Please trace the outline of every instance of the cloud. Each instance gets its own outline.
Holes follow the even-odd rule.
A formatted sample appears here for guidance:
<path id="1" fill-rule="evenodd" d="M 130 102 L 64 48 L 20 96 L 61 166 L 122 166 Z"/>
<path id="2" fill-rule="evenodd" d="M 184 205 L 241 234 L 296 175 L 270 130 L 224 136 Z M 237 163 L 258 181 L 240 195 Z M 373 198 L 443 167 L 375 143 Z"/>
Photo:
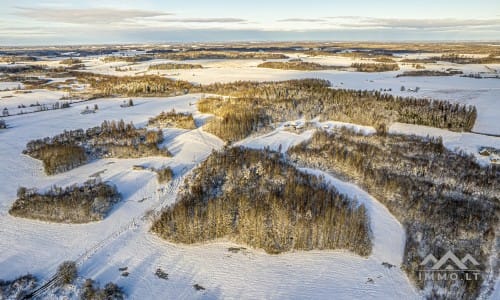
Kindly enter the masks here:
<path id="1" fill-rule="evenodd" d="M 458 19 L 454 18 L 434 19 L 412 19 L 390 18 L 378 18 L 354 16 L 339 16 L 328 18 L 335 21 L 333 23 L 339 26 L 347 28 L 378 28 L 401 29 L 439 30 L 452 29 L 463 29 L 496 27 L 500 26 L 500 19 Z"/>
<path id="2" fill-rule="evenodd" d="M 318 22 L 322 22 L 326 21 L 322 19 L 302 18 L 286 18 L 288 19 L 282 19 L 277 21 L 280 22 L 301 22 L 312 23 Z"/>
<path id="3" fill-rule="evenodd" d="M 120 22 L 126 20 L 141 18 L 146 18 L 171 15 L 171 13 L 147 10 L 133 9 L 98 8 L 73 9 L 71 8 L 56 8 L 38 7 L 34 8 L 22 7 L 16 7 L 17 10 L 16 15 L 39 21 L 50 22 L 56 22 L 78 24 L 107 24 Z"/>
<path id="4" fill-rule="evenodd" d="M 162 19 L 164 18 L 160 19 L 161 22 L 174 23 L 244 23 L 249 22 L 245 19 L 237 18 L 184 18 L 166 19 Z"/>

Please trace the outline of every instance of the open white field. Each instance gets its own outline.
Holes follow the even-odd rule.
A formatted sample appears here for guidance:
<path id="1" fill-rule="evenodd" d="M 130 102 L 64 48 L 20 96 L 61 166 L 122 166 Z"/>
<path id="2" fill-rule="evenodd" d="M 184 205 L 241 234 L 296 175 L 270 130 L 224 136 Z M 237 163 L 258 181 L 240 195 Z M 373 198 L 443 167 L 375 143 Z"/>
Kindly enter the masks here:
<path id="1" fill-rule="evenodd" d="M 0 183 L 0 279 L 9 280 L 29 272 L 43 280 L 48 279 L 63 260 L 78 260 L 81 277 L 91 277 L 102 283 L 112 281 L 123 287 L 131 299 L 165 298 L 186 299 L 200 298 L 207 299 L 417 299 L 421 296 L 399 267 L 403 258 L 405 235 L 401 225 L 382 204 L 357 186 L 340 180 L 317 170 L 307 169 L 302 171 L 325 176 L 326 180 L 340 191 L 357 199 L 368 208 L 374 244 L 373 252 L 367 259 L 345 251 L 300 251 L 271 256 L 259 250 L 247 249 L 234 254 L 227 249 L 235 245 L 227 241 L 188 246 L 168 243 L 151 234 L 149 213 L 173 203 L 184 176 L 215 149 L 222 149 L 224 142 L 200 128 L 194 130 L 164 129 L 165 145 L 173 154 L 171 158 L 102 159 L 61 174 L 50 176 L 44 175 L 41 162 L 20 154 L 28 141 L 54 135 L 66 130 L 98 126 L 105 120 L 122 120 L 146 127 L 148 119 L 163 111 L 192 112 L 200 125 L 208 117 L 198 113 L 194 104 L 202 95 L 186 95 L 172 98 L 133 98 L 135 106 L 121 109 L 122 98 L 101 99 L 75 104 L 67 109 L 6 117 L 9 129 L 0 131 Z M 200 60 L 183 62 L 203 65 L 205 69 L 160 71 L 164 76 L 200 83 L 228 82 L 239 80 L 281 80 L 301 78 L 321 78 L 330 80 L 335 88 L 382 90 L 398 95 L 444 99 L 475 105 L 479 111 L 474 131 L 500 135 L 500 80 L 453 77 L 394 77 L 401 72 L 369 73 L 337 71 L 304 72 L 256 68 L 262 60 Z M 7 214 L 19 186 L 36 187 L 42 191 L 55 184 L 64 186 L 83 182 L 98 171 L 103 180 L 114 182 L 123 198 L 104 221 L 81 225 L 57 224 L 15 218 Z M 477 155 L 478 148 L 486 146 L 500 148 L 500 138 L 470 133 L 458 133 L 432 128 L 396 123 L 389 128 L 393 133 L 442 136 L 446 148 L 474 153 L 484 164 L 489 162 Z M 314 129 L 295 134 L 281 124 L 273 132 L 239 141 L 239 145 L 252 148 L 286 149 L 311 137 Z M 84 60 L 88 72 L 118 75 L 155 74 L 159 72 L 146 70 L 150 64 L 164 62 L 159 60 L 137 63 L 103 63 L 98 57 Z M 51 104 L 59 100 L 65 93 L 42 90 L 27 94 L 16 94 L 12 91 L 0 91 L 0 107 L 14 111 L 22 104 L 28 106 L 32 103 Z M 159 167 L 165 165 L 171 166 L 178 178 L 162 189 L 152 172 L 131 170 L 137 164 Z M 330 129 L 341 126 L 353 127 L 367 134 L 374 133 L 373 127 L 342 123 L 331 120 L 315 124 L 317 128 Z M 315 57 L 304 60 L 318 63 L 349 66 L 352 61 L 348 58 Z M 96 113 L 81 115 L 82 109 L 96 104 L 100 107 Z M 158 267 L 169 273 L 169 280 L 159 279 L 154 273 Z M 48 295 L 51 299 L 76 298 L 76 294 Z M 129 277 L 122 277 L 117 269 L 127 266 L 130 273 Z M 420 89 L 417 93 L 400 90 L 401 86 Z M 195 283 L 207 289 L 199 292 L 192 288 Z M 485 66 L 464 66 L 475 72 Z M 132 69 L 123 72 L 116 71 L 116 67 Z M 382 262 L 393 264 L 393 268 L 383 267 Z"/>

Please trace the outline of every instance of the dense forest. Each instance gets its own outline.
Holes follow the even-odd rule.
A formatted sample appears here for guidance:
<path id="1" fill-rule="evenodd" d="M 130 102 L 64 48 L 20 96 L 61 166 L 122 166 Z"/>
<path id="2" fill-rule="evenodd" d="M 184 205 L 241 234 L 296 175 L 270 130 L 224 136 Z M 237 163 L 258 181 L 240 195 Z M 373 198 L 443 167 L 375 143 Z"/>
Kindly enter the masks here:
<path id="1" fill-rule="evenodd" d="M 405 71 L 402 73 L 397 75 L 396 77 L 402 77 L 409 76 L 407 77 L 427 76 L 448 76 L 459 75 L 463 74 L 463 72 L 459 70 L 449 70 L 445 71 L 429 70 L 417 70 L 415 71 Z"/>
<path id="2" fill-rule="evenodd" d="M 147 70 L 168 70 L 187 69 L 202 69 L 203 67 L 202 65 L 198 64 L 177 63 L 162 63 L 160 64 L 154 64 L 149 66 Z"/>
<path id="3" fill-rule="evenodd" d="M 438 100 L 421 99 L 408 97 L 399 97 L 377 91 L 367 91 L 336 89 L 331 89 L 328 81 L 313 79 L 304 79 L 279 82 L 250 82 L 220 83 L 204 86 L 203 91 L 208 93 L 232 96 L 233 97 L 209 97 L 199 101 L 198 108 L 201 112 L 214 114 L 216 117 L 206 127 L 209 132 L 213 133 L 226 140 L 235 140 L 243 138 L 253 132 L 263 128 L 273 123 L 294 120 L 301 118 L 312 119 L 319 116 L 323 120 L 332 120 L 373 126 L 383 133 L 392 122 L 398 122 L 436 127 L 459 131 L 470 131 L 475 123 L 477 113 L 475 107 Z"/>
<path id="4" fill-rule="evenodd" d="M 170 241 L 189 244 L 223 238 L 261 248 L 270 253 L 278 253 L 295 249 L 303 250 L 322 249 L 346 249 L 363 256 L 369 255 L 371 251 L 370 231 L 368 218 L 365 208 L 328 185 L 322 178 L 300 172 L 285 161 L 281 153 L 246 149 L 237 147 L 214 153 L 194 171 L 191 177 L 186 180 L 175 204 L 165 210 L 152 227 L 153 232 Z"/>
<path id="5" fill-rule="evenodd" d="M 264 68 L 279 69 L 290 70 L 313 71 L 320 70 L 339 69 L 343 67 L 323 65 L 317 63 L 298 61 L 276 62 L 265 62 L 258 65 L 259 68 Z"/>
<path id="6" fill-rule="evenodd" d="M 102 75 L 78 72 L 73 73 L 81 84 L 89 84 L 92 93 L 97 97 L 120 96 L 173 96 L 185 94 L 189 92 L 193 85 L 188 82 L 179 80 L 175 80 L 159 76 L 152 75 L 140 76 L 116 76 Z"/>
<path id="7" fill-rule="evenodd" d="M 344 129 L 331 133 L 317 132 L 311 140 L 291 148 L 288 153 L 291 160 L 301 165 L 325 170 L 355 181 L 384 204 L 406 229 L 406 242 L 403 268 L 420 288 L 429 288 L 438 295 L 444 291 L 450 293 L 444 296 L 459 299 L 470 299 L 476 297 L 482 281 L 457 281 L 455 286 L 444 289 L 451 281 L 423 281 L 418 276 L 419 265 L 427 254 L 431 253 L 438 258 L 450 250 L 460 257 L 468 253 L 480 262 L 484 270 L 492 271 L 499 266 L 491 266 L 488 260 L 495 246 L 495 229 L 499 227 L 500 199 L 500 170 L 496 166 L 482 167 L 478 165 L 473 157 L 460 153 L 456 154 L 444 148 L 441 139 L 396 135 L 380 135 L 366 136 Z"/>
<path id="8" fill-rule="evenodd" d="M 193 117 L 191 113 L 177 113 L 174 109 L 169 112 L 163 112 L 158 115 L 154 117 L 149 119 L 148 126 L 154 127 L 165 128 L 172 127 L 188 129 L 196 129 L 195 123 Z"/>
<path id="9" fill-rule="evenodd" d="M 360 72 L 379 72 L 396 71 L 400 69 L 398 64 L 396 63 L 352 63 L 351 66 L 353 68 L 357 71 Z"/>
<path id="10" fill-rule="evenodd" d="M 45 172 L 49 175 L 67 171 L 77 167 L 93 159 L 106 157 L 127 158 L 135 158 L 149 156 L 169 156 L 170 154 L 167 149 L 160 149 L 157 145 L 163 141 L 163 132 L 137 128 L 132 123 L 126 124 L 122 119 L 118 122 L 114 121 L 105 121 L 99 126 L 87 129 L 87 130 L 80 129 L 64 132 L 51 138 L 48 137 L 28 142 L 26 148 L 22 153 L 43 161 Z"/>
<path id="11" fill-rule="evenodd" d="M 52 187 L 44 193 L 40 193 L 35 189 L 28 189 L 24 187 L 19 188 L 17 194 L 17 199 L 13 204 L 9 212 L 12 216 L 62 223 L 85 223 L 104 219 L 115 203 L 120 200 L 120 195 L 114 185 L 102 182 L 97 179 L 86 181 L 82 186 L 74 185 L 64 188 L 56 186 Z"/>

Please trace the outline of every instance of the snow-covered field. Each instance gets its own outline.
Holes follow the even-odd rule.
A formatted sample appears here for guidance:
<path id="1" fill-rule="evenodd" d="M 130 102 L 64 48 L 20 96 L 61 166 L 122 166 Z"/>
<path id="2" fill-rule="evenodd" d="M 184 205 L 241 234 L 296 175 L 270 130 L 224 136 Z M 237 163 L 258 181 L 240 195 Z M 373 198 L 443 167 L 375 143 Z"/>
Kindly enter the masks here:
<path id="1" fill-rule="evenodd" d="M 340 180 L 317 170 L 307 169 L 302 171 L 324 176 L 329 183 L 366 206 L 369 213 L 374 245 L 372 254 L 366 259 L 345 251 L 299 251 L 272 256 L 260 250 L 248 249 L 235 253 L 227 251 L 235 244 L 223 240 L 201 245 L 177 245 L 165 242 L 149 232 L 151 213 L 174 202 L 179 184 L 184 176 L 215 149 L 220 149 L 224 142 L 200 128 L 194 130 L 164 129 L 165 145 L 175 155 L 170 158 L 102 159 L 61 174 L 50 176 L 44 175 L 41 162 L 20 154 L 29 140 L 55 135 L 65 130 L 98 126 L 103 120 L 123 120 L 144 127 L 149 118 L 163 111 L 192 112 L 199 124 L 208 117 L 197 112 L 194 103 L 201 95 L 186 95 L 172 98 L 134 98 L 135 107 L 120 108 L 123 98 L 101 99 L 75 104 L 67 109 L 7 117 L 9 129 L 0 131 L 0 263 L 0 279 L 9 280 L 29 272 L 43 280 L 48 279 L 63 260 L 78 260 L 81 278 L 94 278 L 102 284 L 112 281 L 123 287 L 130 299 L 216 299 L 220 298 L 239 299 L 417 299 L 421 296 L 401 269 L 405 239 L 403 227 L 381 203 L 355 185 Z M 500 134 L 500 80 L 451 77 L 394 77 L 398 72 L 368 73 L 330 71 L 312 72 L 287 71 L 256 68 L 260 60 L 188 61 L 202 64 L 207 68 L 192 70 L 175 70 L 176 75 L 171 77 L 200 83 L 223 82 L 239 80 L 282 80 L 296 78 L 322 78 L 330 80 L 334 87 L 360 89 L 392 89 L 391 94 L 446 99 L 476 105 L 479 117 L 473 130 L 481 133 Z M 99 172 L 102 179 L 114 182 L 123 198 L 104 221 L 87 224 L 55 224 L 11 217 L 8 213 L 19 186 L 36 187 L 43 190 L 55 184 L 64 186 L 82 182 Z M 438 129 L 397 123 L 389 128 L 393 133 L 442 136 L 446 148 L 474 153 L 484 164 L 489 162 L 476 154 L 481 146 L 500 148 L 500 138 L 470 133 L 456 133 Z M 245 147 L 256 148 L 286 149 L 311 137 L 315 129 L 308 129 L 301 133 L 294 133 L 281 124 L 275 131 L 259 136 L 253 136 L 237 143 Z M 54 103 L 64 94 L 60 92 L 37 90 L 30 94 L 15 94 L 11 91 L 0 91 L 0 109 L 16 110 L 19 104 Z M 85 60 L 87 71 L 119 75 L 133 75 L 145 71 L 150 63 L 103 63 L 97 59 Z M 172 167 L 177 177 L 167 188 L 160 189 L 153 172 L 131 170 L 137 164 L 159 167 L 165 165 Z M 349 126 L 367 134 L 374 133 L 374 128 L 331 121 L 314 124 L 319 128 L 330 129 L 340 126 Z M 348 59 L 321 57 L 307 60 L 331 65 L 350 64 Z M 154 273 L 158 267 L 169 273 L 169 280 L 159 279 Z M 80 115 L 83 108 L 99 105 L 99 110 L 94 114 Z M 408 88 L 421 87 L 418 93 L 399 91 L 402 84 Z M 123 277 L 119 271 L 120 267 L 128 267 L 129 277 Z M 130 66 L 132 71 L 116 72 L 115 67 Z M 207 290 L 195 291 L 193 284 L 202 285 Z M 392 269 L 382 266 L 383 261 L 395 265 Z"/>

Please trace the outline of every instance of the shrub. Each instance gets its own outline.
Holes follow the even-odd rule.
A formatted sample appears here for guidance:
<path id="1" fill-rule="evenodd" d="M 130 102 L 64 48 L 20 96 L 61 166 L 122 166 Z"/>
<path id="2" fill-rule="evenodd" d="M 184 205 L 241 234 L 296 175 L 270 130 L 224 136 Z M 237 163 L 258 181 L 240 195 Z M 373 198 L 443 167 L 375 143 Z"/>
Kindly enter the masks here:
<path id="1" fill-rule="evenodd" d="M 76 263 L 73 261 L 66 261 L 60 264 L 59 266 L 56 275 L 58 278 L 58 283 L 62 285 L 66 284 L 70 284 L 74 282 L 74 281 L 77 277 L 77 270 Z"/>

